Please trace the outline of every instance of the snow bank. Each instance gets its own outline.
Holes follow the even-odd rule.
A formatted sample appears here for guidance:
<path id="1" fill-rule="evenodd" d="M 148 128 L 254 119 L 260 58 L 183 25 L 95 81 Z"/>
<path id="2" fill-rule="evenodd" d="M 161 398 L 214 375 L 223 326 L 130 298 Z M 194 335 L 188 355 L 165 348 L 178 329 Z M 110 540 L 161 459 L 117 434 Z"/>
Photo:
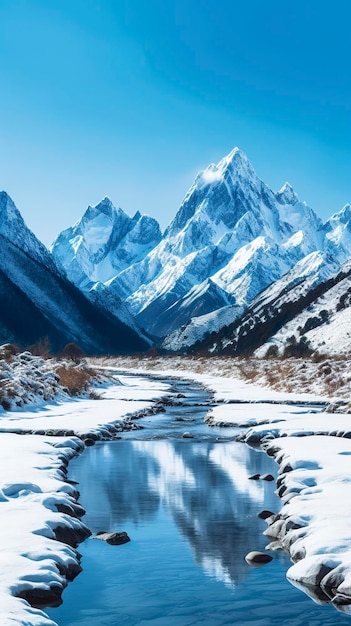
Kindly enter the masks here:
<path id="1" fill-rule="evenodd" d="M 349 496 L 351 484 L 350 469 L 351 441 L 344 438 L 310 436 L 302 438 L 290 437 L 276 440 L 266 446 L 267 452 L 275 457 L 280 466 L 278 482 L 278 492 L 284 504 L 279 514 L 268 520 L 270 524 L 265 534 L 276 539 L 268 546 L 274 549 L 281 548 L 287 550 L 295 564 L 287 571 L 287 577 L 301 587 L 314 599 L 322 603 L 331 601 L 338 609 L 351 613 L 351 544 L 350 533 L 351 501 Z"/>
<path id="2" fill-rule="evenodd" d="M 117 357 L 94 359 L 89 360 L 97 366 L 113 367 L 123 369 L 131 369 L 143 372 L 172 372 L 179 376 L 183 375 L 192 378 L 194 374 L 240 380 L 271 390 L 323 397 L 325 401 L 335 398 L 349 401 L 350 396 L 351 368 L 351 358 L 343 356 L 338 358 L 320 355 L 310 358 L 289 358 L 285 359 L 273 358 L 266 359 L 262 358 L 216 357 L 192 357 L 183 355 L 168 357 L 144 357 L 140 359 L 135 357 Z"/>
<path id="3" fill-rule="evenodd" d="M 83 512 L 76 502 L 77 492 L 71 484 L 65 481 L 65 468 L 69 460 L 81 450 L 84 444 L 76 438 L 50 440 L 44 437 L 20 437 L 14 434 L 1 434 L 0 439 L 0 533 L 3 539 L 0 545 L 1 576 L 0 581 L 1 625 L 6 626 L 11 624 L 50 625 L 54 624 L 42 611 L 30 607 L 25 600 L 29 600 L 39 606 L 60 601 L 60 595 L 67 583 L 67 579 L 73 578 L 80 570 L 78 554 L 73 546 L 90 533 L 79 518 Z M 57 535 L 57 529 L 66 527 L 70 529 L 71 544 L 54 541 Z"/>
<path id="4" fill-rule="evenodd" d="M 112 435 L 121 431 L 137 428 L 136 423 L 130 419 L 135 415 L 152 408 L 154 401 L 164 395 L 168 389 L 166 385 L 139 378 L 128 380 L 124 377 L 119 377 L 119 381 L 125 384 L 111 385 L 99 390 L 100 399 L 92 400 L 88 398 L 73 399 L 45 405 L 35 410 L 22 410 L 18 412 L 4 412 L 0 420 L 0 432 L 36 433 L 63 434 L 74 434 L 84 439 L 91 437 L 98 439 L 110 439 Z"/>

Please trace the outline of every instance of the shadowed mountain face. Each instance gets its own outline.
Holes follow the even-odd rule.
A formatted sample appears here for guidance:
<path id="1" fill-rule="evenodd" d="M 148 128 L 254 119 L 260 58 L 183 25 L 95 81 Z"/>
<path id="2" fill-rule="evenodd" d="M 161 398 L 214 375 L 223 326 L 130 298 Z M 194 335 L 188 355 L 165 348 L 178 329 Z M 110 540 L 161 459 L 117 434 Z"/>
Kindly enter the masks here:
<path id="1" fill-rule="evenodd" d="M 48 337 L 54 350 L 59 350 L 67 343 L 73 341 L 77 343 L 88 353 L 126 353 L 144 349 L 148 345 L 131 329 L 109 313 L 92 304 L 63 274 L 57 267 L 51 255 L 26 226 L 20 214 L 7 194 L 0 193 L 0 336 L 2 342 L 14 341 L 24 346 Z"/>
<path id="2" fill-rule="evenodd" d="M 132 219 L 105 198 L 99 205 L 89 208 L 77 224 L 61 233 L 53 246 L 53 256 L 65 269 L 69 278 L 85 292 L 97 291 L 104 306 L 113 312 L 113 302 L 121 299 L 139 324 L 158 341 L 167 336 L 166 348 L 176 350 L 202 339 L 207 325 L 220 330 L 222 322 L 231 323 L 251 304 L 258 294 L 304 262 L 305 277 L 313 272 L 317 283 L 332 275 L 351 255 L 351 211 L 348 205 L 324 224 L 307 204 L 301 201 L 287 182 L 276 194 L 258 177 L 245 155 L 236 147 L 228 156 L 199 173 L 174 218 L 162 236 L 155 220 L 137 213 Z M 320 261 L 317 269 L 313 257 L 319 254 Z M 203 316 L 203 323 L 195 322 Z"/>

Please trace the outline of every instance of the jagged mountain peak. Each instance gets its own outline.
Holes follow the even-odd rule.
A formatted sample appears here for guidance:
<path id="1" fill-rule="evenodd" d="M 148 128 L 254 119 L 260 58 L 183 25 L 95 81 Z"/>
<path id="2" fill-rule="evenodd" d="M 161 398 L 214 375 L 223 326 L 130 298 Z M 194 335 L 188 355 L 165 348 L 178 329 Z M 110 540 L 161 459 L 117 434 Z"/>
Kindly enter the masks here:
<path id="1" fill-rule="evenodd" d="M 132 219 L 133 219 L 134 223 L 135 222 L 139 221 L 142 216 L 142 215 L 138 209 L 134 215 Z"/>
<path id="2" fill-rule="evenodd" d="M 154 218 L 147 214 L 142 214 L 139 210 L 133 215 L 132 221 L 131 236 L 134 241 L 138 241 L 143 244 L 148 243 L 152 240 L 159 242 L 162 238 L 162 234 L 159 222 Z"/>
<path id="3" fill-rule="evenodd" d="M 34 234 L 27 226 L 20 212 L 10 196 L 4 191 L 0 191 L 0 235 L 16 246 L 20 248 L 33 259 L 39 260 L 46 263 L 48 267 L 53 268 L 54 262 L 46 247 L 40 242 Z"/>
<path id="4" fill-rule="evenodd" d="M 102 211 L 106 210 L 110 210 L 115 209 L 115 208 L 110 198 L 106 196 L 94 207 Z"/>
<path id="5" fill-rule="evenodd" d="M 229 168 L 237 170 L 237 171 L 244 170 L 254 171 L 252 166 L 247 156 L 239 147 L 236 147 L 231 150 L 231 152 L 220 160 L 217 166 L 218 168 L 223 170 L 229 167 Z"/>
<path id="6" fill-rule="evenodd" d="M 291 205 L 295 204 L 300 201 L 299 200 L 298 196 L 289 182 L 285 182 L 285 183 L 277 193 L 275 194 L 277 199 L 280 204 L 291 204 Z"/>
<path id="7" fill-rule="evenodd" d="M 110 198 L 106 197 L 96 205 L 88 207 L 83 216 L 74 226 L 67 229 L 60 234 L 52 246 L 52 253 L 57 262 L 64 267 L 67 275 L 75 284 L 84 289 L 91 289 L 91 283 L 108 281 L 131 264 L 139 261 L 161 240 L 161 234 L 160 227 L 156 219 L 143 215 L 138 210 L 132 218 L 120 208 L 116 208 Z"/>
<path id="8" fill-rule="evenodd" d="M 12 209 L 14 208 L 17 213 L 19 213 L 19 212 L 15 205 L 13 201 L 6 191 L 2 190 L 1 192 L 0 190 L 0 208 L 1 212 L 8 209 L 8 207 Z"/>
<path id="9" fill-rule="evenodd" d="M 344 224 L 345 224 L 351 220 L 351 204 L 347 203 L 348 204 L 345 204 L 341 210 L 332 215 L 332 217 L 327 221 L 333 223 L 338 222 Z"/>
<path id="10" fill-rule="evenodd" d="M 221 223 L 227 228 L 233 228 L 235 224 L 246 211 L 248 202 L 245 201 L 245 195 L 260 194 L 263 186 L 269 194 L 269 190 L 257 176 L 248 158 L 237 146 L 217 164 L 211 164 L 197 175 L 193 184 L 188 191 L 176 215 L 164 233 L 165 237 L 174 236 L 178 234 L 194 216 L 197 221 L 201 213 L 207 221 L 207 217 L 217 225 Z"/>
<path id="11" fill-rule="evenodd" d="M 89 220 L 99 215 L 104 215 L 108 218 L 112 220 L 117 215 L 130 218 L 120 207 L 116 208 L 112 201 L 106 196 L 99 202 L 93 206 L 89 205 L 83 216 L 80 221 L 85 220 Z"/>
<path id="12" fill-rule="evenodd" d="M 330 250 L 334 249 L 333 255 L 335 253 L 335 246 L 338 250 L 338 256 L 342 255 L 341 262 L 345 261 L 350 257 L 351 241 L 351 204 L 346 204 L 340 211 L 331 216 L 330 220 L 327 220 L 324 226 L 324 230 L 326 234 L 326 249 Z"/>
<path id="13" fill-rule="evenodd" d="M 12 222 L 17 221 L 24 225 L 23 219 L 19 211 L 11 198 L 5 191 L 0 191 L 0 226 L 1 232 L 7 221 L 8 222 Z"/>
<path id="14" fill-rule="evenodd" d="M 237 147 L 235 147 L 229 154 L 224 157 L 216 164 L 213 163 L 199 173 L 195 180 L 194 185 L 190 188 L 189 193 L 196 187 L 206 186 L 223 180 L 229 174 L 231 178 L 245 179 L 249 178 L 256 177 L 255 172 L 248 158 L 244 152 Z"/>

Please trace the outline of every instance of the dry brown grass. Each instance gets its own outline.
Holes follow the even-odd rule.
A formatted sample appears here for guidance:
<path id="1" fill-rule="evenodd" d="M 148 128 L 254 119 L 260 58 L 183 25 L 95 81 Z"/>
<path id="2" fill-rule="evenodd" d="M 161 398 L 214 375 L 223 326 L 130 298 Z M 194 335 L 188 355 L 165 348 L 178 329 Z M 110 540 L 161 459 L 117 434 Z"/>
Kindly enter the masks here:
<path id="1" fill-rule="evenodd" d="M 116 366 L 122 369 L 136 368 L 150 372 L 151 370 L 165 371 L 169 368 L 180 372 L 187 371 L 218 376 L 238 378 L 263 386 L 268 386 L 278 391 L 299 392 L 321 395 L 331 398 L 336 396 L 349 399 L 351 395 L 351 355 L 331 355 L 320 354 L 302 358 L 293 357 L 285 358 L 281 357 L 260 359 L 255 357 L 246 358 L 232 357 L 208 357 L 179 356 L 132 358 L 128 357 L 98 358 L 88 360 L 93 365 L 99 368 L 102 364 L 109 366 Z"/>
<path id="2" fill-rule="evenodd" d="M 254 382 L 257 378 L 258 377 L 258 373 L 257 369 L 251 366 L 247 365 L 239 365 L 239 370 L 242 378 L 248 381 Z"/>
<path id="3" fill-rule="evenodd" d="M 60 379 L 60 384 L 66 388 L 71 396 L 75 396 L 80 394 L 86 391 L 94 378 L 96 373 L 92 370 L 73 367 L 66 365 L 61 365 L 54 371 L 59 375 Z"/>

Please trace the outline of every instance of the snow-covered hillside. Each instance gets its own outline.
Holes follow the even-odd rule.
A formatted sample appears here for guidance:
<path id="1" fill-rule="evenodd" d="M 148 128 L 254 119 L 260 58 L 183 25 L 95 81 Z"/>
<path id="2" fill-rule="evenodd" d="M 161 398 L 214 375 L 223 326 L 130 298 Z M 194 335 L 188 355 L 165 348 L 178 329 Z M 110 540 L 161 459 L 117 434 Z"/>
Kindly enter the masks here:
<path id="1" fill-rule="evenodd" d="M 277 353 L 281 354 L 293 344 L 297 343 L 303 339 L 310 350 L 332 355 L 350 354 L 351 347 L 351 264 L 349 260 L 342 268 L 336 279 L 326 283 L 327 288 L 319 295 L 305 308 L 290 321 L 288 322 L 264 344 L 256 352 L 257 356 L 264 356 L 269 348 L 272 352 L 272 346 L 277 347 Z"/>
<path id="2" fill-rule="evenodd" d="M 207 336 L 217 332 L 230 324 L 243 313 L 244 308 L 236 305 L 228 305 L 213 312 L 203 315 L 192 317 L 188 323 L 175 330 L 166 337 L 161 345 L 161 349 L 171 352 L 183 351 L 206 338 Z"/>
<path id="3" fill-rule="evenodd" d="M 351 261 L 346 262 L 338 273 L 326 279 L 330 269 L 326 264 L 321 264 L 320 253 L 314 253 L 297 265 L 293 270 L 260 294 L 240 317 L 230 324 L 200 341 L 193 347 L 193 351 L 207 351 L 212 354 L 254 354 L 259 357 L 280 355 L 291 356 L 301 356 L 314 351 L 327 354 L 348 354 L 351 350 L 351 333 L 349 329 L 351 318 Z"/>
<path id="4" fill-rule="evenodd" d="M 164 345 L 169 349 L 180 349 L 183 335 L 185 344 L 203 338 L 205 332 L 220 329 L 222 321 L 226 324 L 234 321 L 259 293 L 292 270 L 291 280 L 300 280 L 299 271 L 310 272 L 315 284 L 336 272 L 351 255 L 351 208 L 347 205 L 324 225 L 316 214 L 305 202 L 301 202 L 288 182 L 276 194 L 258 177 L 245 154 L 236 148 L 216 165 L 212 164 L 197 176 L 178 211 L 162 237 L 156 220 L 136 214 L 132 219 L 106 199 L 93 208 L 89 207 L 82 219 L 73 227 L 60 234 L 53 246 L 54 257 L 64 268 L 71 280 L 83 290 L 97 290 L 108 307 L 122 299 L 140 325 L 158 340 L 174 332 Z M 204 330 L 202 325 L 209 323 L 211 328 Z"/>

